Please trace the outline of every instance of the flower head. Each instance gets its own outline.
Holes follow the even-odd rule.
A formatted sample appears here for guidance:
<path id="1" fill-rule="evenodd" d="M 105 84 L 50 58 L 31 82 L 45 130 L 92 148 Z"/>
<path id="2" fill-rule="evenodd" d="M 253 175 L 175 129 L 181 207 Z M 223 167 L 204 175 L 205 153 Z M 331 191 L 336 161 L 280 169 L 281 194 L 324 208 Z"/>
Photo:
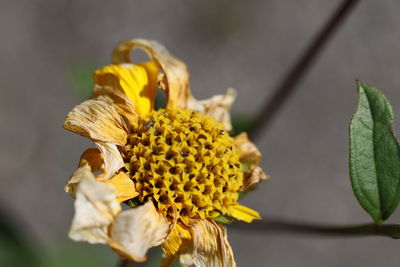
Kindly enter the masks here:
<path id="1" fill-rule="evenodd" d="M 178 258 L 184 266 L 235 266 L 232 250 L 228 242 L 225 227 L 217 222 L 225 216 L 249 222 L 260 217 L 257 212 L 238 203 L 238 193 L 252 189 L 258 182 L 267 178 L 259 166 L 260 154 L 254 144 L 249 141 L 245 133 L 235 137 L 230 136 L 231 125 L 228 111 L 235 98 L 235 92 L 232 88 L 224 95 L 219 95 L 207 100 L 198 101 L 190 94 L 187 67 L 180 61 L 172 56 L 157 42 L 140 39 L 121 42 L 113 53 L 113 64 L 94 72 L 95 85 L 92 98 L 75 107 L 65 119 L 64 128 L 89 138 L 96 144 L 96 148 L 86 150 L 81 157 L 78 168 L 73 174 L 65 188 L 75 199 L 75 214 L 69 235 L 73 240 L 107 244 L 123 257 L 137 261 L 146 261 L 146 252 L 150 247 L 162 245 L 164 253 L 162 266 L 168 266 Z M 149 62 L 133 64 L 130 58 L 131 51 L 136 48 L 142 49 L 151 57 Z M 154 110 L 156 92 L 159 87 L 167 94 L 166 107 Z M 121 203 L 131 208 L 122 210 Z"/>

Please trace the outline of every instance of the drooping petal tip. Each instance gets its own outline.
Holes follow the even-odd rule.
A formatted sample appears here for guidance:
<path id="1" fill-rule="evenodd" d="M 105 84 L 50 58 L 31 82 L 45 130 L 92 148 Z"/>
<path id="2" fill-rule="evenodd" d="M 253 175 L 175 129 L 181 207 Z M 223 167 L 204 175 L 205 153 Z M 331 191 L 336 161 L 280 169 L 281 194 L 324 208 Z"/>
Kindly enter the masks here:
<path id="1" fill-rule="evenodd" d="M 75 213 L 69 233 L 70 238 L 76 241 L 86 241 L 90 243 L 107 243 L 109 240 L 108 228 L 113 222 L 116 215 L 120 212 L 121 208 L 116 199 L 114 188 L 110 185 L 99 182 L 93 177 L 86 177 L 78 184 L 76 192 L 75 209 Z"/>
<path id="2" fill-rule="evenodd" d="M 149 200 L 146 204 L 132 209 L 123 211 L 118 215 L 112 228 L 110 245 L 122 256 L 128 259 L 141 262 L 146 260 L 146 254 L 148 249 L 161 244 L 165 239 L 169 229 L 169 225 L 167 219 L 162 215 L 157 212 L 152 202 Z"/>

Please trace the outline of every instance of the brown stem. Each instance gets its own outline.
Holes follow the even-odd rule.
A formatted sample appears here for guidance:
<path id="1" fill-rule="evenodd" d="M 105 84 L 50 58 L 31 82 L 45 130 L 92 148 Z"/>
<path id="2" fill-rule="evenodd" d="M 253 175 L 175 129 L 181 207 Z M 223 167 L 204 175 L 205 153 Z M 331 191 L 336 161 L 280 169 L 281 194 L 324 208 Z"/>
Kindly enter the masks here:
<path id="1" fill-rule="evenodd" d="M 335 11 L 332 16 L 312 42 L 303 54 L 293 66 L 287 74 L 282 80 L 278 87 L 274 91 L 272 97 L 268 98 L 265 104 L 259 113 L 255 120 L 255 122 L 250 130 L 250 135 L 253 140 L 257 139 L 267 128 L 278 111 L 291 95 L 298 84 L 308 71 L 322 49 L 330 39 L 346 17 L 359 1 L 360 0 L 344 0 Z"/>

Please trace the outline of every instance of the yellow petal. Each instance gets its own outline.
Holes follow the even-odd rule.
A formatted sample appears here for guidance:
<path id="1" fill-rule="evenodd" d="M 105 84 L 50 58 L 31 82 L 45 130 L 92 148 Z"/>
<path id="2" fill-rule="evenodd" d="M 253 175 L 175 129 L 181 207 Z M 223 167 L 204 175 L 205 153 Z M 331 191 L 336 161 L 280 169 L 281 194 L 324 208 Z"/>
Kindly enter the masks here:
<path id="1" fill-rule="evenodd" d="M 118 114 L 113 106 L 103 101 L 97 100 L 87 100 L 73 109 L 67 116 L 64 122 L 64 128 L 71 131 L 89 138 L 94 141 L 105 142 L 122 145 L 125 145 L 127 137 L 126 127 L 120 115 Z"/>
<path id="2" fill-rule="evenodd" d="M 232 130 L 231 118 L 229 112 L 230 108 L 236 97 L 236 91 L 232 88 L 227 91 L 225 95 L 217 95 L 209 99 L 199 101 L 192 97 L 188 98 L 187 108 L 195 110 L 201 114 L 213 118 L 218 122 L 224 125 L 225 130 L 230 131 Z"/>
<path id="3" fill-rule="evenodd" d="M 261 218 L 258 212 L 247 207 L 243 206 L 239 204 L 235 204 L 237 205 L 234 205 L 229 208 L 228 215 L 233 217 L 239 220 L 242 220 L 249 223 L 253 221 L 255 219 L 261 219 Z"/>
<path id="4" fill-rule="evenodd" d="M 69 234 L 70 238 L 76 241 L 86 241 L 90 243 L 107 243 L 109 240 L 108 230 L 115 217 L 122 209 L 116 199 L 114 188 L 110 185 L 99 182 L 92 176 L 84 178 L 79 184 L 76 192 L 75 209 L 75 213 Z"/>
<path id="5" fill-rule="evenodd" d="M 135 64 L 127 64 L 109 65 L 94 72 L 94 81 L 96 85 L 103 86 L 109 86 L 118 90 L 122 89 L 127 96 L 132 102 L 136 113 L 141 114 L 147 114 L 154 108 L 154 104 L 157 87 L 157 83 L 158 69 L 156 65 L 151 62 L 145 62 L 147 63 Z"/>
<path id="6" fill-rule="evenodd" d="M 113 52 L 113 64 L 130 63 L 132 62 L 131 55 L 132 50 L 137 48 L 142 49 L 163 72 L 164 76 L 162 80 L 159 79 L 161 88 L 167 93 L 167 108 L 171 108 L 175 107 L 186 108 L 187 99 L 189 98 L 191 94 L 189 88 L 189 75 L 185 64 L 171 55 L 169 53 L 162 45 L 155 41 L 140 39 L 122 41 Z"/>
<path id="7" fill-rule="evenodd" d="M 126 173 L 122 172 L 120 172 L 112 178 L 107 180 L 102 181 L 105 183 L 111 184 L 115 187 L 116 193 L 116 195 L 118 202 L 122 202 L 133 198 L 139 195 L 140 194 L 136 191 L 134 183 Z"/>
<path id="8" fill-rule="evenodd" d="M 193 238 L 193 248 L 191 255 L 184 254 L 181 260 L 186 266 L 192 262 L 197 267 L 207 267 L 211 266 L 218 267 L 235 267 L 236 265 L 233 255 L 233 253 L 228 241 L 226 231 L 224 227 L 216 224 L 213 220 L 193 220 L 190 225 Z"/>
<path id="9" fill-rule="evenodd" d="M 111 239 L 113 239 L 109 243 L 120 255 L 131 260 L 140 261 L 146 261 L 146 253 L 149 248 L 159 245 L 163 242 L 169 229 L 169 225 L 167 219 L 162 215 L 157 212 L 152 202 L 148 201 L 147 203 L 136 208 L 123 211 L 118 215 L 112 228 Z"/>
<path id="10" fill-rule="evenodd" d="M 176 254 L 177 252 L 186 249 L 184 248 L 190 245 L 188 243 L 191 239 L 191 235 L 188 229 L 180 224 L 181 223 L 177 223 L 171 232 L 168 236 L 167 240 L 162 244 L 164 252 L 167 256 L 170 256 Z"/>

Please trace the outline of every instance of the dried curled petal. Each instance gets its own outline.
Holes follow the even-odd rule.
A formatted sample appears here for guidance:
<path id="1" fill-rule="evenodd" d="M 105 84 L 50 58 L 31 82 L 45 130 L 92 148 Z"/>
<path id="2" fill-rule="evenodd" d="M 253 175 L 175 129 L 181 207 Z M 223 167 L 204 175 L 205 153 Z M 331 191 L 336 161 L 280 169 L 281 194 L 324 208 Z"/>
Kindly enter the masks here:
<path id="1" fill-rule="evenodd" d="M 244 175 L 243 184 L 239 191 L 246 191 L 251 189 L 261 181 L 263 180 L 267 180 L 268 176 L 264 172 L 258 165 L 260 161 L 261 154 L 257 147 L 249 139 L 247 133 L 242 133 L 234 138 L 234 145 L 236 146 L 239 156 L 240 161 L 244 167 Z"/>
<path id="2" fill-rule="evenodd" d="M 103 172 L 99 177 L 99 178 L 104 179 L 108 179 L 114 175 L 117 171 L 123 167 L 124 167 L 124 164 L 123 159 L 116 145 L 109 143 L 96 142 L 95 144 L 101 152 L 104 162 L 104 168 Z"/>
<path id="3" fill-rule="evenodd" d="M 90 148 L 85 151 L 81 156 L 78 168 L 72 175 L 64 189 L 69 194 L 74 197 L 76 196 L 76 188 L 80 181 L 87 177 L 92 177 L 94 172 L 100 171 L 103 164 L 103 161 L 101 157 L 101 152 L 97 149 Z"/>
<path id="4" fill-rule="evenodd" d="M 89 138 L 94 141 L 105 142 L 121 145 L 125 144 L 127 136 L 126 127 L 120 115 L 116 111 L 114 107 L 103 101 L 97 100 L 87 100 L 73 109 L 67 116 L 64 122 L 64 128 L 81 135 Z"/>
<path id="5" fill-rule="evenodd" d="M 244 174 L 243 183 L 242 188 L 241 186 L 240 191 L 247 191 L 253 189 L 256 185 L 262 181 L 269 179 L 269 178 L 262 169 L 261 167 L 257 166 L 256 166 Z"/>
<path id="6" fill-rule="evenodd" d="M 191 260 L 189 255 L 185 255 L 186 261 L 186 265 L 192 261 L 196 267 L 206 267 L 210 266 L 221 267 L 232 267 L 236 266 L 232 250 L 227 239 L 226 229 L 222 226 L 218 225 L 211 220 L 196 220 L 190 225 L 193 238 L 193 244 L 191 256 Z"/>
<path id="7" fill-rule="evenodd" d="M 130 124 L 136 123 L 138 115 L 136 114 L 134 106 L 132 102 L 122 90 L 114 88 L 110 86 L 106 85 L 99 85 L 95 84 L 92 95 L 92 99 L 99 100 L 103 101 L 114 107 L 118 114 L 127 119 L 127 121 L 130 123 L 125 126 L 129 129 Z"/>
<path id="8" fill-rule="evenodd" d="M 257 166 L 259 163 L 261 156 L 261 154 L 257 147 L 249 139 L 247 133 L 242 133 L 240 134 L 234 138 L 234 144 L 237 148 L 239 153 L 239 157 L 242 164 L 250 164 L 252 168 L 253 167 Z"/>
<path id="9" fill-rule="evenodd" d="M 192 97 L 188 99 L 187 108 L 190 109 L 195 110 L 201 114 L 210 117 L 214 118 L 218 122 L 224 125 L 225 130 L 230 131 L 232 130 L 232 126 L 229 111 L 236 97 L 236 91 L 231 88 L 227 90 L 226 95 L 216 95 L 209 99 L 199 101 Z"/>
<path id="10" fill-rule="evenodd" d="M 134 39 L 121 42 L 116 48 L 113 53 L 112 60 L 113 58 L 113 64 L 132 63 L 131 56 L 132 51 L 137 48 L 142 49 L 150 57 L 153 62 L 157 64 L 164 73 L 163 80 L 159 79 L 160 85 L 167 95 L 167 108 L 171 108 L 176 107 L 185 108 L 187 101 L 191 94 L 189 88 L 189 76 L 186 65 L 181 61 L 170 54 L 162 45 L 155 41 L 142 39 Z"/>

